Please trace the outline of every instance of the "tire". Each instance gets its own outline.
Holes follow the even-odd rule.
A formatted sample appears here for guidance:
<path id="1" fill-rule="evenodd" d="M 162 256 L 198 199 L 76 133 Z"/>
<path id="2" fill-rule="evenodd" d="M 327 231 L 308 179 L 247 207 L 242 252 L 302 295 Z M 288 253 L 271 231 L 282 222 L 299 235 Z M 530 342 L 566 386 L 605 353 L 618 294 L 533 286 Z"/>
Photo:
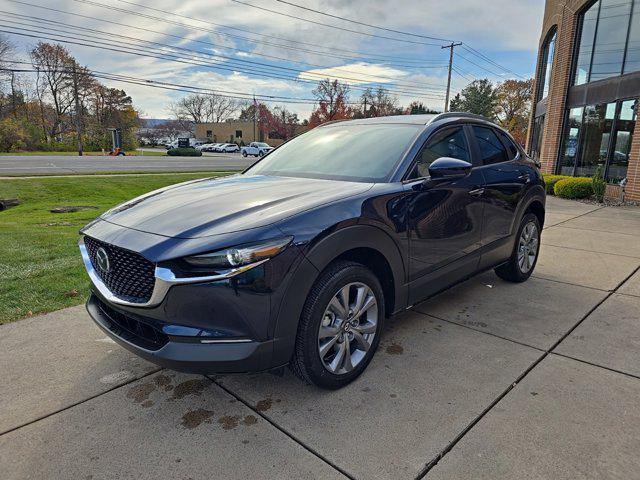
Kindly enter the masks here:
<path id="1" fill-rule="evenodd" d="M 258 155 L 260 158 L 264 156 L 264 152 L 263 151 L 259 151 Z"/>
<path id="2" fill-rule="evenodd" d="M 526 213 L 522 219 L 518 229 L 512 254 L 508 261 L 495 269 L 495 273 L 501 278 L 508 281 L 517 283 L 526 281 L 530 277 L 536 266 L 539 255 L 541 231 L 539 222 L 537 217 L 531 213 Z"/>
<path id="3" fill-rule="evenodd" d="M 243 151 L 242 154 L 244 158 L 245 156 L 245 159 L 248 155 L 246 151 Z"/>
<path id="4" fill-rule="evenodd" d="M 358 263 L 347 261 L 337 261 L 330 265 L 320 276 L 308 294 L 299 323 L 294 352 L 290 364 L 291 369 L 298 377 L 307 382 L 326 389 L 339 389 L 353 381 L 366 369 L 378 346 L 384 322 L 384 300 L 383 291 L 378 279 L 369 269 Z M 346 323 L 339 312 L 345 312 L 342 293 L 349 291 L 349 313 L 346 318 L 352 321 Z M 362 298 L 360 315 L 352 315 L 358 304 L 358 298 Z M 321 337 L 321 326 L 326 336 Z"/>

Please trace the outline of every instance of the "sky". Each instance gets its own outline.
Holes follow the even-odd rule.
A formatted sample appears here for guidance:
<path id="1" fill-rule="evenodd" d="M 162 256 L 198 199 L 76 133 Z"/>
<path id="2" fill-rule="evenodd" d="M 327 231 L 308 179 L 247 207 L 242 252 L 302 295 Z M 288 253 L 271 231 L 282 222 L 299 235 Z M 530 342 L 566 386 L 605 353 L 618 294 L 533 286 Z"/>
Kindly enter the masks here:
<path id="1" fill-rule="evenodd" d="M 169 104 L 188 93 L 152 88 L 148 80 L 244 97 L 274 98 L 268 105 L 282 105 L 306 119 L 314 108 L 312 91 L 317 81 L 325 77 L 336 78 L 351 85 L 350 100 L 356 102 L 365 88 L 383 86 L 397 96 L 401 106 L 417 100 L 434 109 L 443 109 L 449 50 L 440 48 L 451 40 L 465 44 L 455 48 L 452 94 L 456 93 L 475 78 L 488 78 L 496 82 L 511 78 L 533 76 L 545 0 L 349 0 L 0 0 L 0 30 L 9 36 L 24 60 L 28 59 L 26 52 L 39 40 L 63 43 L 80 63 L 94 71 L 143 79 L 140 85 L 101 78 L 104 84 L 126 90 L 144 118 L 171 118 Z"/>

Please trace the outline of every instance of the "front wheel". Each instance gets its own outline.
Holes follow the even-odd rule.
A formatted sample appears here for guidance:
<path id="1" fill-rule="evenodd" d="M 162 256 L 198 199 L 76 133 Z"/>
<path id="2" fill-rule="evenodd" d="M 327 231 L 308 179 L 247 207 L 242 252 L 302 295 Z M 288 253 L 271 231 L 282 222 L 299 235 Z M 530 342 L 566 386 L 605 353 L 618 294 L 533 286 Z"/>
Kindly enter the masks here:
<path id="1" fill-rule="evenodd" d="M 355 262 L 339 261 L 327 268 L 314 285 L 307 298 L 299 324 L 294 353 L 291 362 L 292 371 L 303 380 L 325 389 L 338 389 L 353 381 L 364 371 L 371 360 L 379 343 L 384 320 L 384 300 L 382 288 L 376 276 L 364 266 Z"/>
<path id="2" fill-rule="evenodd" d="M 522 282 L 528 279 L 531 275 L 536 265 L 539 253 L 540 245 L 540 224 L 537 217 L 532 212 L 524 215 L 521 221 L 516 238 L 516 242 L 510 259 L 504 264 L 495 269 L 495 273 L 502 279 L 513 282 Z"/>

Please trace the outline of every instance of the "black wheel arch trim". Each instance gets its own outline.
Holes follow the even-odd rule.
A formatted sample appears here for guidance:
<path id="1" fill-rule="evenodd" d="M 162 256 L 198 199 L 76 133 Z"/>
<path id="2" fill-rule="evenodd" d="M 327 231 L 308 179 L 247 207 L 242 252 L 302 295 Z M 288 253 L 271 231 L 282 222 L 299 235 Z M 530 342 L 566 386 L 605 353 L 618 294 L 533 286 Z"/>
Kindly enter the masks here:
<path id="1" fill-rule="evenodd" d="M 403 257 L 398 246 L 391 237 L 380 228 L 369 225 L 353 225 L 332 232 L 310 246 L 303 261 L 299 264 L 291 279 L 286 298 L 281 301 L 274 333 L 274 348 L 272 361 L 273 365 L 285 363 L 289 360 L 293 351 L 299 320 L 308 294 L 314 284 L 321 273 L 332 261 L 351 250 L 359 248 L 371 248 L 381 253 L 386 259 L 393 274 L 394 286 L 394 310 L 399 311 L 406 307 L 408 299 L 408 289 L 406 283 L 406 273 Z"/>

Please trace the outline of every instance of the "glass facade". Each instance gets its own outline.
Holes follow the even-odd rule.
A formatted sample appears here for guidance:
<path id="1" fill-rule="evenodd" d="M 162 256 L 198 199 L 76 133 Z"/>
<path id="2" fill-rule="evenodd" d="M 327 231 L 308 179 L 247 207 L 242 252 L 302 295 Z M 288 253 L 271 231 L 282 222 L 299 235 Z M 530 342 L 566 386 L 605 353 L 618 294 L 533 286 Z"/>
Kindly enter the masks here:
<path id="1" fill-rule="evenodd" d="M 546 41 L 543 47 L 543 53 L 540 74 L 538 78 L 541 78 L 543 82 L 538 91 L 538 101 L 547 97 L 549 91 L 555 48 L 557 33 L 555 30 Z"/>
<path id="2" fill-rule="evenodd" d="M 602 165 L 605 170 L 605 175 L 610 182 L 617 182 L 626 176 L 632 137 L 637 115 L 638 100 L 626 100 L 569 109 L 559 169 L 560 173 L 568 175 L 593 176 L 598 165 Z"/>
<path id="3" fill-rule="evenodd" d="M 570 109 L 567 121 L 567 126 L 564 140 L 562 153 L 560 173 L 566 175 L 573 175 L 575 169 L 578 152 L 578 145 L 579 135 L 582 128 L 582 122 L 584 107 Z"/>
<path id="4" fill-rule="evenodd" d="M 640 0 L 598 0 L 582 13 L 580 19 L 573 83 L 578 85 L 640 70 L 640 11 Z"/>
<path id="5" fill-rule="evenodd" d="M 544 126 L 545 115 L 542 115 L 534 119 L 531 141 L 531 149 L 530 154 L 532 158 L 538 162 L 540 161 L 540 157 L 541 151 Z"/>

